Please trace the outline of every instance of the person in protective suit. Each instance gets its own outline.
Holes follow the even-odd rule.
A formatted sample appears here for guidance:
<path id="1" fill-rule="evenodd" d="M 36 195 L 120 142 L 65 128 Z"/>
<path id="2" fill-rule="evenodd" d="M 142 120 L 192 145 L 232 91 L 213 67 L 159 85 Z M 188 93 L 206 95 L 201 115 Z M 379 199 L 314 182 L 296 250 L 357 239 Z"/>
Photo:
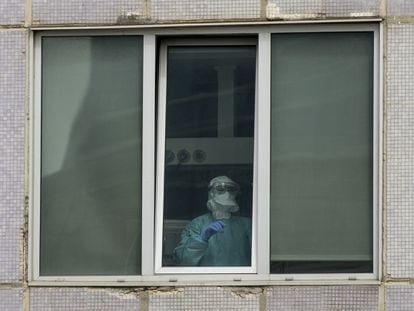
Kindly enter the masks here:
<path id="1" fill-rule="evenodd" d="M 226 176 L 219 176 L 212 179 L 209 184 L 208 200 L 207 205 L 209 212 L 194 219 L 185 227 L 181 235 L 181 239 L 178 245 L 174 250 L 174 254 L 177 265 L 182 266 L 251 266 L 251 219 L 243 217 L 231 215 L 239 210 L 239 206 L 236 201 L 236 197 L 240 191 L 238 184 Z"/>

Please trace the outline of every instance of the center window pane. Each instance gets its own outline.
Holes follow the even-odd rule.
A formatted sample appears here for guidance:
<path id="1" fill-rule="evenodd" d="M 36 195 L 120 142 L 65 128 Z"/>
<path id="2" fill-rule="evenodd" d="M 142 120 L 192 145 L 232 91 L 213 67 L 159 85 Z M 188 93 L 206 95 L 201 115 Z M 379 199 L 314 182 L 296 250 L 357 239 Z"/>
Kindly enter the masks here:
<path id="1" fill-rule="evenodd" d="M 256 48 L 253 44 L 244 46 L 169 46 L 167 52 L 166 126 L 164 195 L 163 248 L 162 261 L 163 266 L 251 266 L 253 164 Z"/>

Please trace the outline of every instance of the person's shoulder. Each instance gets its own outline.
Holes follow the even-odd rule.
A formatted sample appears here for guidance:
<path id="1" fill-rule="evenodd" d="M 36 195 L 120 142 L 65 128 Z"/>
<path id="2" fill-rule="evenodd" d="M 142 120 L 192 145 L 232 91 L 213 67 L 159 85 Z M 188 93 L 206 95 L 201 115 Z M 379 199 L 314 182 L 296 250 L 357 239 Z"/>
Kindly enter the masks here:
<path id="1" fill-rule="evenodd" d="M 206 213 L 204 214 L 199 216 L 193 219 L 192 221 L 202 222 L 206 221 L 210 222 L 214 219 L 213 218 L 211 213 Z"/>
<path id="2" fill-rule="evenodd" d="M 211 213 L 208 213 L 201 215 L 191 220 L 192 221 L 188 224 L 192 226 L 197 225 L 203 226 L 208 223 L 210 223 L 213 219 Z"/>
<path id="3" fill-rule="evenodd" d="M 184 228 L 182 232 L 182 235 L 186 235 L 191 234 L 189 235 L 196 234 L 200 234 L 201 231 L 206 225 L 207 224 L 211 222 L 209 217 L 207 213 L 197 217 L 188 222 L 186 226 Z"/>

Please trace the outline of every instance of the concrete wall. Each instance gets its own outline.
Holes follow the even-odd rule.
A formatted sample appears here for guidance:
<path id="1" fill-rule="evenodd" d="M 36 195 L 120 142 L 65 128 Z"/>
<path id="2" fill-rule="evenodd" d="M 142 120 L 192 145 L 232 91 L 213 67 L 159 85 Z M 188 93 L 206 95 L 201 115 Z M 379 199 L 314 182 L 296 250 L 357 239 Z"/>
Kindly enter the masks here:
<path id="1" fill-rule="evenodd" d="M 8 0 L 0 2 L 0 241 L 0 310 L 171 310 L 328 310 L 414 310 L 414 248 L 414 0 L 196 0 Z M 384 127 L 385 131 L 384 152 L 384 277 L 380 285 L 364 286 L 281 286 L 249 288 L 219 287 L 149 288 L 150 289 L 28 287 L 27 282 L 27 200 L 25 188 L 27 151 L 25 126 L 27 118 L 29 76 L 27 60 L 28 40 L 32 26 L 107 25 L 204 21 L 263 21 L 274 19 L 346 19 L 359 17 L 382 17 L 384 21 Z"/>

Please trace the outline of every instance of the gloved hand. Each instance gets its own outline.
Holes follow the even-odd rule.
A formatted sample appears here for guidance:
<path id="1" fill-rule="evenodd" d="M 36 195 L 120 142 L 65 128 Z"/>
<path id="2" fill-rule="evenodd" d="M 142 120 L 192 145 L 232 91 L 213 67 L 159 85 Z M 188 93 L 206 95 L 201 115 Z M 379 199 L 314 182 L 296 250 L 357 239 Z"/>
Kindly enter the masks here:
<path id="1" fill-rule="evenodd" d="M 225 224 L 224 223 L 221 219 L 217 221 L 212 222 L 202 231 L 201 235 L 201 239 L 206 242 L 215 234 L 218 233 L 223 233 Z"/>

